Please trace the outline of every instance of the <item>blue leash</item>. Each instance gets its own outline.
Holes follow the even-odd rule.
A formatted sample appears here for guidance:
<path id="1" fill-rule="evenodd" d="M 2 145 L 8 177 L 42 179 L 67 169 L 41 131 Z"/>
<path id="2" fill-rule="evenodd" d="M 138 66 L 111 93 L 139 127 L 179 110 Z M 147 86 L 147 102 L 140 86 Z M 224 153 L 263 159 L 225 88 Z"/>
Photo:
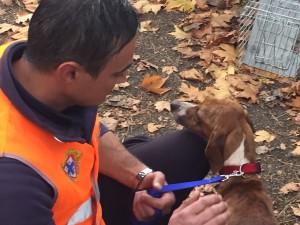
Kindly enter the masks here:
<path id="1" fill-rule="evenodd" d="M 160 190 L 149 189 L 147 190 L 148 194 L 154 197 L 159 198 L 161 197 L 163 193 L 179 190 L 184 189 L 190 188 L 198 186 L 207 184 L 220 182 L 229 178 L 225 175 L 220 175 L 211 178 L 200 180 L 189 182 L 178 183 L 174 184 L 170 184 L 166 185 Z M 150 221 L 143 222 L 137 221 L 135 218 L 133 221 L 133 225 L 150 225 L 155 221 L 162 216 L 162 214 L 161 210 L 155 209 L 155 213 L 154 218 Z"/>

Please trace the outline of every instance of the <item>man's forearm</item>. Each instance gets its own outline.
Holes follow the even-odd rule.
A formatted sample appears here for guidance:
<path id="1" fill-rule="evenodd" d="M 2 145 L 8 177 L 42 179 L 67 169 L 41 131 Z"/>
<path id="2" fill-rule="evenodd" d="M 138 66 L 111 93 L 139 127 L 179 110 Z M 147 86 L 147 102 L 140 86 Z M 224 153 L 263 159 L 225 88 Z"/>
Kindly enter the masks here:
<path id="1" fill-rule="evenodd" d="M 142 163 L 135 157 L 129 152 L 126 149 L 116 136 L 110 131 L 100 137 L 99 147 L 100 163 L 100 171 L 101 173 L 110 177 L 114 179 L 131 188 L 134 188 L 133 182 L 136 174 L 143 169 L 148 167 Z"/>

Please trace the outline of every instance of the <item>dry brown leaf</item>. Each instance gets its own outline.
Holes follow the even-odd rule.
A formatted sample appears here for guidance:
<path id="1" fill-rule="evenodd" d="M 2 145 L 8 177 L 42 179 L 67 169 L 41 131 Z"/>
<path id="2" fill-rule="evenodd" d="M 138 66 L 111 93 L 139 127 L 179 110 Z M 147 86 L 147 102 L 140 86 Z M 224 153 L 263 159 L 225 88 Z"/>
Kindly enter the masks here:
<path id="1" fill-rule="evenodd" d="M 152 13 L 157 14 L 161 9 L 164 5 L 162 4 L 153 4 L 147 0 L 140 0 L 135 3 L 133 3 L 133 7 L 138 11 L 138 13 L 142 14 L 150 12 L 154 12 Z"/>
<path id="2" fill-rule="evenodd" d="M 14 38 L 12 39 L 17 40 L 26 39 L 28 35 L 28 26 L 23 26 L 25 27 L 21 27 L 19 30 L 17 30 L 16 34 L 12 35 L 11 38 Z"/>
<path id="3" fill-rule="evenodd" d="M 198 7 L 202 10 L 206 10 L 210 8 L 208 6 L 206 0 L 196 0 L 196 3 Z"/>
<path id="4" fill-rule="evenodd" d="M 295 207 L 291 206 L 292 209 L 294 214 L 295 215 L 300 217 L 300 204 L 298 204 L 298 207 Z"/>
<path id="5" fill-rule="evenodd" d="M 199 91 L 199 89 L 191 85 L 187 85 L 186 83 L 181 83 L 181 85 L 179 89 L 179 91 L 184 93 L 186 95 L 182 97 L 178 100 L 186 101 L 201 102 L 203 102 L 206 96 L 204 92 Z"/>
<path id="6" fill-rule="evenodd" d="M 168 101 L 159 101 L 154 104 L 156 109 L 157 109 L 158 112 L 163 112 L 161 111 L 166 110 L 170 112 L 171 110 L 170 106 L 170 102 Z"/>
<path id="7" fill-rule="evenodd" d="M 100 120 L 109 130 L 115 131 L 117 126 L 119 122 L 119 121 L 113 118 L 109 117 L 101 117 Z"/>
<path id="8" fill-rule="evenodd" d="M 173 73 L 174 72 L 178 72 L 178 69 L 174 66 L 163 66 L 162 68 L 162 72 L 165 73 L 169 75 Z"/>
<path id="9" fill-rule="evenodd" d="M 234 15 L 227 14 L 223 14 L 219 15 L 218 13 L 213 13 L 212 15 L 211 22 L 211 26 L 214 27 L 229 27 L 228 23 L 229 23 L 233 16 Z"/>
<path id="10" fill-rule="evenodd" d="M 219 48 L 220 47 L 221 48 L 220 50 L 216 50 L 212 52 L 213 54 L 217 55 L 222 58 L 224 58 L 223 62 L 230 62 L 228 61 L 235 62 L 236 62 L 236 58 L 237 56 L 236 51 L 234 47 L 234 46 L 227 44 L 220 44 Z"/>
<path id="11" fill-rule="evenodd" d="M 130 98 L 125 95 L 114 95 L 106 101 L 107 104 L 112 106 L 125 108 L 128 109 L 132 109 L 134 105 L 135 106 L 139 105 L 141 101 L 137 99 Z"/>
<path id="12" fill-rule="evenodd" d="M 280 192 L 284 194 L 288 194 L 290 192 L 299 192 L 300 190 L 300 183 L 290 182 L 292 183 L 289 183 L 283 186 L 280 190 Z"/>
<path id="13" fill-rule="evenodd" d="M 32 17 L 32 13 L 24 12 L 18 12 L 17 14 L 17 18 L 15 22 L 18 24 L 22 24 L 26 22 L 30 21 L 31 17 Z"/>
<path id="14" fill-rule="evenodd" d="M 204 78 L 203 74 L 199 72 L 199 71 L 194 68 L 191 68 L 193 69 L 183 71 L 178 74 L 183 78 L 188 80 L 203 81 L 204 79 Z"/>
<path id="15" fill-rule="evenodd" d="M 157 125 L 154 123 L 149 123 L 147 126 L 148 131 L 151 133 L 152 133 L 159 130 L 161 128 L 166 127 L 163 125 Z"/>
<path id="16" fill-rule="evenodd" d="M 0 34 L 4 33 L 10 30 L 14 32 L 19 31 L 17 30 L 21 29 L 21 27 L 6 23 L 2 23 L 1 25 L 0 23 Z"/>
<path id="17" fill-rule="evenodd" d="M 294 116 L 292 120 L 295 124 L 300 125 L 300 112 L 296 114 L 295 117 Z"/>
<path id="18" fill-rule="evenodd" d="M 168 77 L 167 78 L 163 78 L 160 76 L 158 75 L 150 76 L 147 73 L 142 82 L 142 87 L 147 90 L 154 93 L 159 94 L 163 94 L 170 90 L 170 88 L 162 88 L 162 87 L 166 81 L 167 81 Z"/>
<path id="19" fill-rule="evenodd" d="M 158 70 L 158 66 L 155 65 L 145 60 L 140 60 L 137 67 L 137 71 L 142 71 L 150 68 L 150 67 L 155 69 Z"/>
<path id="20" fill-rule="evenodd" d="M 292 101 L 285 103 L 285 105 L 290 106 L 295 110 L 300 110 L 300 96 L 295 97 L 297 98 L 292 99 Z"/>
<path id="21" fill-rule="evenodd" d="M 5 13 L 6 15 L 6 11 L 4 11 L 4 10 L 0 8 L 0 16 L 4 15 Z"/>
<path id="22" fill-rule="evenodd" d="M 276 137 L 268 132 L 269 131 L 262 130 L 260 130 L 256 132 L 255 133 L 256 136 L 254 141 L 257 142 L 261 142 L 265 141 L 269 143 L 269 142 L 273 141 Z"/>
<path id="23" fill-rule="evenodd" d="M 12 0 L 1 0 L 1 2 L 2 2 L 6 5 L 12 5 Z"/>
<path id="24" fill-rule="evenodd" d="M 34 12 L 38 6 L 39 2 L 38 0 L 23 0 L 23 4 L 24 4 L 26 9 L 31 12 Z"/>
<path id="25" fill-rule="evenodd" d="M 113 89 L 115 91 L 121 90 L 119 89 L 121 88 L 125 88 L 129 86 L 130 86 L 129 82 L 122 82 L 124 83 L 116 84 Z"/>
<path id="26" fill-rule="evenodd" d="M 151 25 L 149 25 L 153 22 L 150 20 L 146 20 L 148 21 L 142 21 L 140 24 L 140 26 L 139 31 L 142 32 L 154 32 L 158 30 L 160 28 L 156 27 L 151 27 Z"/>
<path id="27" fill-rule="evenodd" d="M 184 58 L 193 58 L 198 57 L 200 56 L 200 52 L 194 51 L 193 52 L 192 48 L 185 46 L 176 46 L 172 49 L 177 51 L 184 55 L 183 59 Z"/>

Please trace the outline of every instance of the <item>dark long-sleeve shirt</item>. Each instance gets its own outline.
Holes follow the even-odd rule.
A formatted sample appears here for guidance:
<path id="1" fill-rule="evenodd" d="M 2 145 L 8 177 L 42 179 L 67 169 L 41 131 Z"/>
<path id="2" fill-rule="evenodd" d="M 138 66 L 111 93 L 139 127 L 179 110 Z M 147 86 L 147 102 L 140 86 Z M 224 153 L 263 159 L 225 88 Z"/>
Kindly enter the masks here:
<path id="1" fill-rule="evenodd" d="M 26 46 L 26 41 L 20 41 L 9 46 L 0 60 L 0 87 L 20 112 L 29 119 L 44 129 L 52 133 L 55 137 L 64 142 L 73 141 L 84 143 L 90 143 L 98 106 L 93 106 L 89 107 L 75 106 L 69 108 L 59 113 L 36 99 L 26 91 L 18 81 L 14 77 L 12 67 L 12 63 L 21 58 L 23 51 Z M 17 160 L 0 157 L 0 216 L 1 220 L 0 224 L 7 225 L 55 225 L 52 218 L 53 196 L 54 193 L 51 186 L 31 168 Z M 109 130 L 101 123 L 101 136 Z"/>

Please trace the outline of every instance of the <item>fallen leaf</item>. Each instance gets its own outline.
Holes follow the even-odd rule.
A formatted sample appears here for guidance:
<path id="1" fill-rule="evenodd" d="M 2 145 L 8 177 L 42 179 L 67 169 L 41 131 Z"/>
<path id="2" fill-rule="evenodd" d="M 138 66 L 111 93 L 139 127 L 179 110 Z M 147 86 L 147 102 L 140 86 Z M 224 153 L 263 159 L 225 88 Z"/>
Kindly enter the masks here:
<path id="1" fill-rule="evenodd" d="M 115 131 L 119 122 L 117 122 L 119 121 L 115 119 L 110 117 L 100 117 L 100 121 L 110 130 Z"/>
<path id="2" fill-rule="evenodd" d="M 203 102 L 206 96 L 204 92 L 199 91 L 199 89 L 198 88 L 191 85 L 187 85 L 186 83 L 181 83 L 180 89 L 178 90 L 186 95 L 182 97 L 178 100 L 183 101 L 188 101 L 199 102 Z"/>
<path id="3" fill-rule="evenodd" d="M 298 145 L 291 153 L 294 155 L 300 156 L 300 145 Z"/>
<path id="4" fill-rule="evenodd" d="M 292 183 L 285 184 L 280 190 L 280 192 L 284 194 L 288 194 L 290 192 L 299 192 L 300 190 L 300 183 L 290 182 Z"/>
<path id="5" fill-rule="evenodd" d="M 0 0 L 6 5 L 12 5 L 12 0 Z"/>
<path id="6" fill-rule="evenodd" d="M 31 12 L 33 13 L 36 9 L 38 7 L 39 1 L 37 0 L 23 0 L 23 4 L 24 4 L 26 9 Z"/>
<path id="7" fill-rule="evenodd" d="M 226 27 L 230 26 L 228 24 L 231 20 L 234 15 L 227 14 L 223 14 L 219 15 L 218 13 L 213 13 L 212 15 L 211 22 L 211 26 L 214 27 Z"/>
<path id="8" fill-rule="evenodd" d="M 255 151 L 257 152 L 255 153 L 259 154 L 257 155 L 264 154 L 270 151 L 270 149 L 266 146 L 258 146 Z"/>
<path id="9" fill-rule="evenodd" d="M 2 23 L 1 25 L 0 23 L 0 34 L 4 33 L 10 30 L 14 32 L 18 31 L 21 27 L 6 23 Z"/>
<path id="10" fill-rule="evenodd" d="M 170 106 L 170 102 L 168 101 L 159 101 L 155 103 L 155 108 L 156 108 L 158 112 L 163 112 L 161 111 L 166 110 L 170 112 L 171 111 Z"/>
<path id="11" fill-rule="evenodd" d="M 196 3 L 198 7 L 202 10 L 207 10 L 209 8 L 207 4 L 206 0 L 196 0 Z"/>
<path id="12" fill-rule="evenodd" d="M 178 72 L 178 69 L 174 66 L 163 66 L 162 68 L 162 72 L 165 73 L 169 75 L 173 73 L 174 72 Z"/>
<path id="13" fill-rule="evenodd" d="M 120 107 L 128 109 L 132 109 L 134 105 L 139 105 L 141 101 L 136 99 L 130 98 L 129 98 L 125 95 L 116 95 L 112 97 L 108 99 L 107 99 L 106 103 L 111 106 Z"/>
<path id="14" fill-rule="evenodd" d="M 137 71 L 140 71 L 145 70 L 150 68 L 154 68 L 154 69 L 158 70 L 158 66 L 155 65 L 145 60 L 140 60 L 137 67 Z"/>
<path id="15" fill-rule="evenodd" d="M 173 9 L 184 12 L 190 12 L 194 10 L 195 9 L 196 1 L 197 0 L 167 0 L 166 5 L 166 10 L 169 11 L 173 10 Z"/>
<path id="16" fill-rule="evenodd" d="M 147 73 L 142 82 L 142 87 L 151 92 L 158 94 L 163 94 L 170 90 L 170 88 L 162 88 L 162 87 L 166 81 L 167 81 L 168 77 L 167 78 L 163 78 L 160 76 L 158 75 L 150 76 Z"/>
<path id="17" fill-rule="evenodd" d="M 140 26 L 139 31 L 142 32 L 154 32 L 158 30 L 160 28 L 156 27 L 152 27 L 149 25 L 153 22 L 150 20 L 146 20 L 148 21 L 142 21 L 140 24 Z"/>
<path id="18" fill-rule="evenodd" d="M 113 89 L 113 90 L 117 91 L 121 89 L 119 88 L 125 88 L 129 86 L 130 86 L 129 82 L 122 82 L 124 83 L 116 84 Z"/>
<path id="19" fill-rule="evenodd" d="M 159 130 L 161 128 L 166 127 L 163 125 L 157 125 L 154 123 L 149 123 L 147 126 L 148 131 L 151 133 L 152 133 Z"/>
<path id="20" fill-rule="evenodd" d="M 294 214 L 295 215 L 300 217 L 300 204 L 298 204 L 298 207 L 295 207 L 291 206 L 292 209 Z"/>
<path id="21" fill-rule="evenodd" d="M 147 0 L 141 0 L 134 3 L 133 2 L 133 6 L 138 12 L 138 13 L 142 14 L 150 12 L 154 12 L 152 13 L 157 14 L 161 9 L 164 5 L 162 4 L 153 4 Z"/>
<path id="22" fill-rule="evenodd" d="M 292 101 L 285 103 L 288 107 L 289 106 L 293 107 L 293 109 L 300 110 L 300 98 L 298 95 L 296 98 L 292 99 Z"/>
<path id="23" fill-rule="evenodd" d="M 199 71 L 194 68 L 192 69 L 183 71 L 178 74 L 183 78 L 188 80 L 203 81 L 204 79 L 204 78 L 203 74 L 199 72 Z"/>
<path id="24" fill-rule="evenodd" d="M 220 50 L 216 50 L 212 52 L 213 54 L 217 55 L 222 58 L 224 58 L 223 62 L 230 62 L 228 61 L 235 62 L 236 62 L 236 58 L 237 56 L 235 48 L 231 45 L 227 44 L 220 44 L 219 48 L 220 47 L 221 48 Z"/>
<path id="25" fill-rule="evenodd" d="M 4 10 L 0 8 L 0 16 L 4 15 L 5 13 L 6 15 L 6 11 L 4 11 Z"/>
<path id="26" fill-rule="evenodd" d="M 173 35 L 176 39 L 180 40 L 189 39 L 191 36 L 191 34 L 185 32 L 178 27 L 179 26 L 174 25 L 175 29 L 175 31 L 170 33 L 169 34 Z"/>
<path id="27" fill-rule="evenodd" d="M 262 142 L 264 141 L 269 142 L 273 141 L 276 137 L 268 132 L 269 131 L 262 130 L 260 130 L 256 132 L 255 133 L 256 136 L 254 141 L 257 142 Z"/>
<path id="28" fill-rule="evenodd" d="M 282 150 L 286 150 L 286 145 L 283 143 L 280 144 L 280 149 Z"/>
<path id="29" fill-rule="evenodd" d="M 22 24 L 26 22 L 30 21 L 31 17 L 32 17 L 32 13 L 24 12 L 21 12 L 17 13 L 17 18 L 15 22 L 18 24 Z"/>

